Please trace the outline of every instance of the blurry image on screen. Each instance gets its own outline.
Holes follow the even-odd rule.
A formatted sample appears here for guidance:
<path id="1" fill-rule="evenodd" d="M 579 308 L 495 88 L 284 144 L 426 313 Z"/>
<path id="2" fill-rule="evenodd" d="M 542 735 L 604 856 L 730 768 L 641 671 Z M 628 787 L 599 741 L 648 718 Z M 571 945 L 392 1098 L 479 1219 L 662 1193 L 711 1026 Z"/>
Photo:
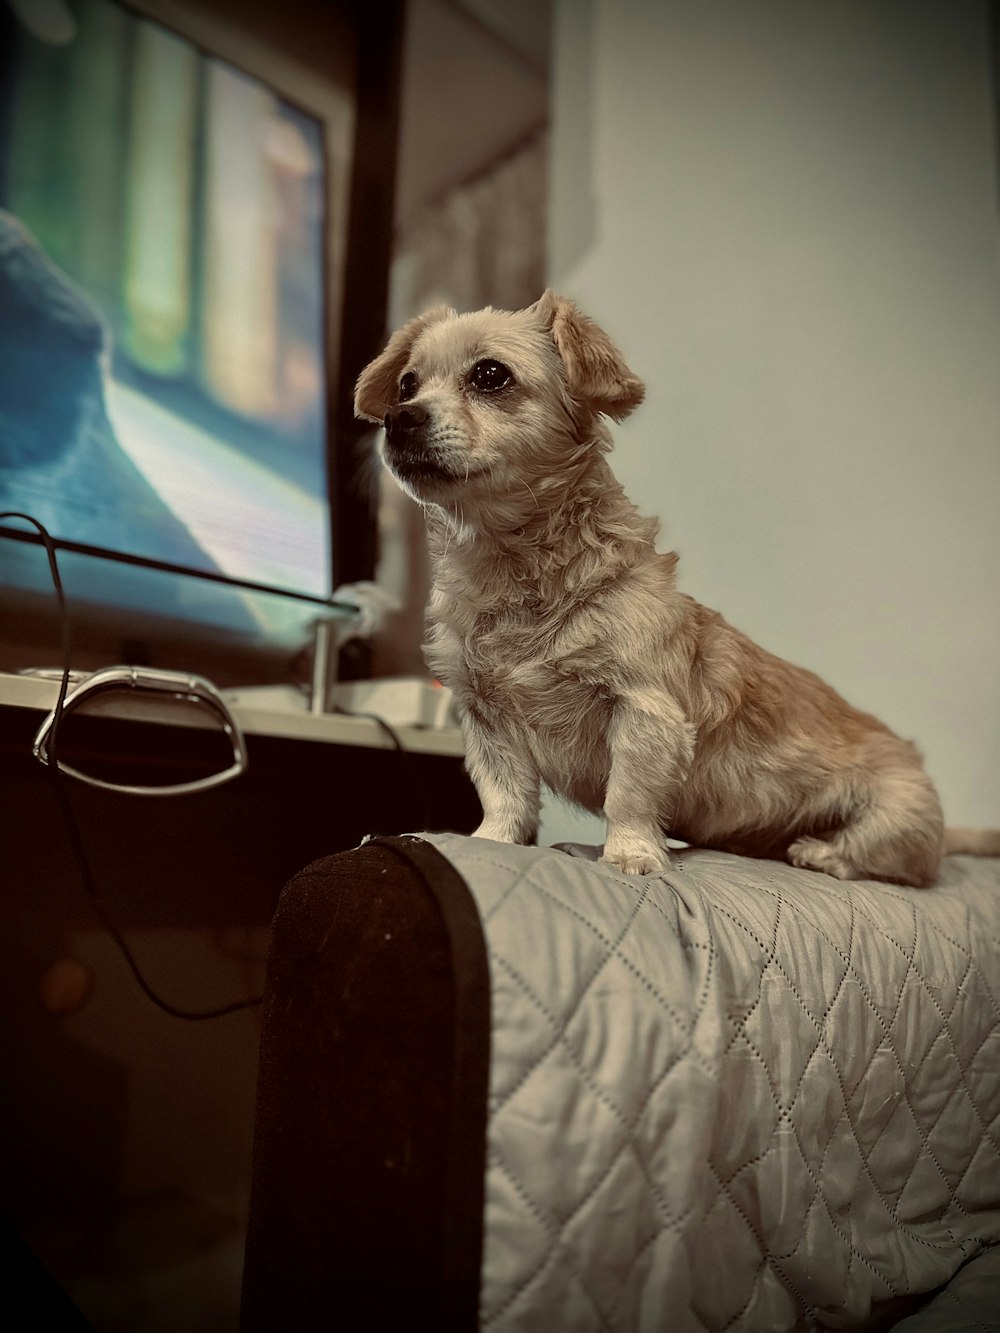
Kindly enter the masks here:
<path id="1" fill-rule="evenodd" d="M 0 119 L 0 507 L 31 513 L 58 538 L 319 596 L 330 593 L 330 542 L 325 431 L 324 296 L 324 145 L 321 125 L 255 79 L 110 0 L 76 0 L 59 30 L 37 30 L 26 4 L 13 5 L 15 38 Z"/>

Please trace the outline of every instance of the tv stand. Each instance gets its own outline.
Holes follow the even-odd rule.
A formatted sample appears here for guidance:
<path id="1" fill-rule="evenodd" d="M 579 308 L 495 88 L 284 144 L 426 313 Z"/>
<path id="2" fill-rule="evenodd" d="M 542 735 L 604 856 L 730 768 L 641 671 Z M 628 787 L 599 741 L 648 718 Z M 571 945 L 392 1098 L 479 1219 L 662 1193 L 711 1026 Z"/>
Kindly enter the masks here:
<path id="1" fill-rule="evenodd" d="M 307 694 L 290 685 L 252 687 L 221 691 L 244 735 L 364 748 L 395 749 L 392 739 L 371 717 L 354 714 L 376 714 L 388 721 L 405 751 L 427 756 L 460 757 L 465 753 L 460 729 L 451 716 L 449 693 L 422 680 L 408 679 L 350 682 L 335 686 L 334 700 L 340 711 L 312 712 Z M 59 672 L 46 670 L 44 674 L 0 673 L 0 709 L 25 709 L 44 714 L 54 707 L 59 692 Z M 114 717 L 122 715 L 113 696 L 88 705 L 88 711 Z M 163 711 L 153 703 L 144 714 L 149 722 L 160 720 Z M 133 719 L 143 714 L 140 706 L 132 701 L 127 715 Z"/>
<path id="2" fill-rule="evenodd" d="M 78 1252 L 60 1249 L 66 1237 L 86 1237 L 98 1256 L 122 1233 L 153 1225 L 199 1251 L 207 1218 L 239 1256 L 248 1190 L 260 1010 L 248 1009 L 208 1023 L 185 1023 L 154 1008 L 141 992 L 86 894 L 47 768 L 32 757 L 32 739 L 58 694 L 58 681 L 0 674 L 0 802 L 4 827 L 0 874 L 0 1015 L 7 1038 L 4 1069 L 11 1144 L 0 1189 L 5 1217 L 56 1273 L 73 1272 Z M 231 703 L 248 745 L 247 772 L 212 791 L 154 798 L 101 790 L 67 779 L 68 794 L 102 906 L 121 931 L 155 991 L 181 1009 L 209 1009 L 260 993 L 269 927 L 281 888 L 305 864 L 357 845 L 368 835 L 437 830 L 472 831 L 482 814 L 463 766 L 458 729 L 398 725 L 401 754 L 375 722 L 365 718 L 309 714 L 306 702 L 256 694 Z M 111 711 L 90 721 L 126 781 L 174 770 L 173 743 L 186 763 L 197 737 L 188 729 L 117 717 Z M 63 1016 L 45 1007 L 45 978 L 68 963 L 94 982 L 80 1010 Z M 143 747 L 153 731 L 160 735 L 155 749 Z M 68 726 L 59 748 L 73 739 Z"/>

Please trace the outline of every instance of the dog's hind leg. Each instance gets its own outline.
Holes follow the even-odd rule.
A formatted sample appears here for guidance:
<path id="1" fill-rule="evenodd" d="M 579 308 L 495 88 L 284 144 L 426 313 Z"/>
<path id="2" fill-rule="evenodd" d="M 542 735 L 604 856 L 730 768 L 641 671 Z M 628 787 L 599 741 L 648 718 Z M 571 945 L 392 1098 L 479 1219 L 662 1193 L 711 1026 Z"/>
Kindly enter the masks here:
<path id="1" fill-rule="evenodd" d="M 879 774 L 878 784 L 870 792 L 869 798 L 839 830 L 825 837 L 810 836 L 798 838 L 787 848 L 787 858 L 792 865 L 817 870 L 841 879 L 873 879 L 927 888 L 936 878 L 942 850 L 943 818 L 937 794 L 922 769 Z"/>

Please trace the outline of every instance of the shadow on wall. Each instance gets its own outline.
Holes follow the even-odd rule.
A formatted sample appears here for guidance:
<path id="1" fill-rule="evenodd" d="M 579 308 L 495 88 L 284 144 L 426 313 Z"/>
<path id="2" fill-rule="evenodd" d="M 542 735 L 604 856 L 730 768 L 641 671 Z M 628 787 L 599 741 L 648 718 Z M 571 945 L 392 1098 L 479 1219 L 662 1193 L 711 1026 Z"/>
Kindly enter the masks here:
<path id="1" fill-rule="evenodd" d="M 554 44 L 561 54 L 552 71 L 552 104 L 560 106 L 560 113 L 551 126 L 551 159 L 559 162 L 559 173 L 550 173 L 549 187 L 552 191 L 551 217 L 559 219 L 558 253 L 559 271 L 572 272 L 597 244 L 600 213 L 594 167 L 596 130 L 594 110 L 597 104 L 597 90 L 593 87 L 594 58 L 595 0 L 574 0 L 572 7 L 556 4 Z M 546 267 L 549 281 L 555 278 L 551 244 Z M 560 71 L 573 70 L 573 78 L 560 77 Z"/>
<path id="2" fill-rule="evenodd" d="M 460 310 L 474 310 L 488 304 L 507 309 L 519 308 L 534 301 L 545 286 L 545 247 L 548 181 L 548 132 L 540 128 L 470 179 L 451 188 L 419 212 L 397 235 L 393 262 L 390 306 L 392 327 L 442 301 Z"/>

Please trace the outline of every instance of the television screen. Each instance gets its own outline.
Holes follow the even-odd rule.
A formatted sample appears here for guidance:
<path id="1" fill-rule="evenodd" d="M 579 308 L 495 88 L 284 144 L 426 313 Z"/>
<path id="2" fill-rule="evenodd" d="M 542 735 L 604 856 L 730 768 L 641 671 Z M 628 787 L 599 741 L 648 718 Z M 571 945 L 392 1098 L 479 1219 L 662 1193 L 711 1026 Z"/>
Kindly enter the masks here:
<path id="1" fill-rule="evenodd" d="M 114 0 L 37 5 L 20 0 L 8 9 L 0 127 L 0 510 L 23 510 L 84 553 L 64 558 L 71 599 L 213 626 L 245 639 L 278 639 L 303 623 L 302 602 L 221 586 L 218 577 L 321 599 L 330 595 L 332 571 L 327 451 L 327 163 L 322 122 L 266 84 Z M 47 576 L 41 552 L 0 541 L 1 583 L 41 591 Z M 210 579 L 168 578 L 102 556 L 155 562 Z"/>

